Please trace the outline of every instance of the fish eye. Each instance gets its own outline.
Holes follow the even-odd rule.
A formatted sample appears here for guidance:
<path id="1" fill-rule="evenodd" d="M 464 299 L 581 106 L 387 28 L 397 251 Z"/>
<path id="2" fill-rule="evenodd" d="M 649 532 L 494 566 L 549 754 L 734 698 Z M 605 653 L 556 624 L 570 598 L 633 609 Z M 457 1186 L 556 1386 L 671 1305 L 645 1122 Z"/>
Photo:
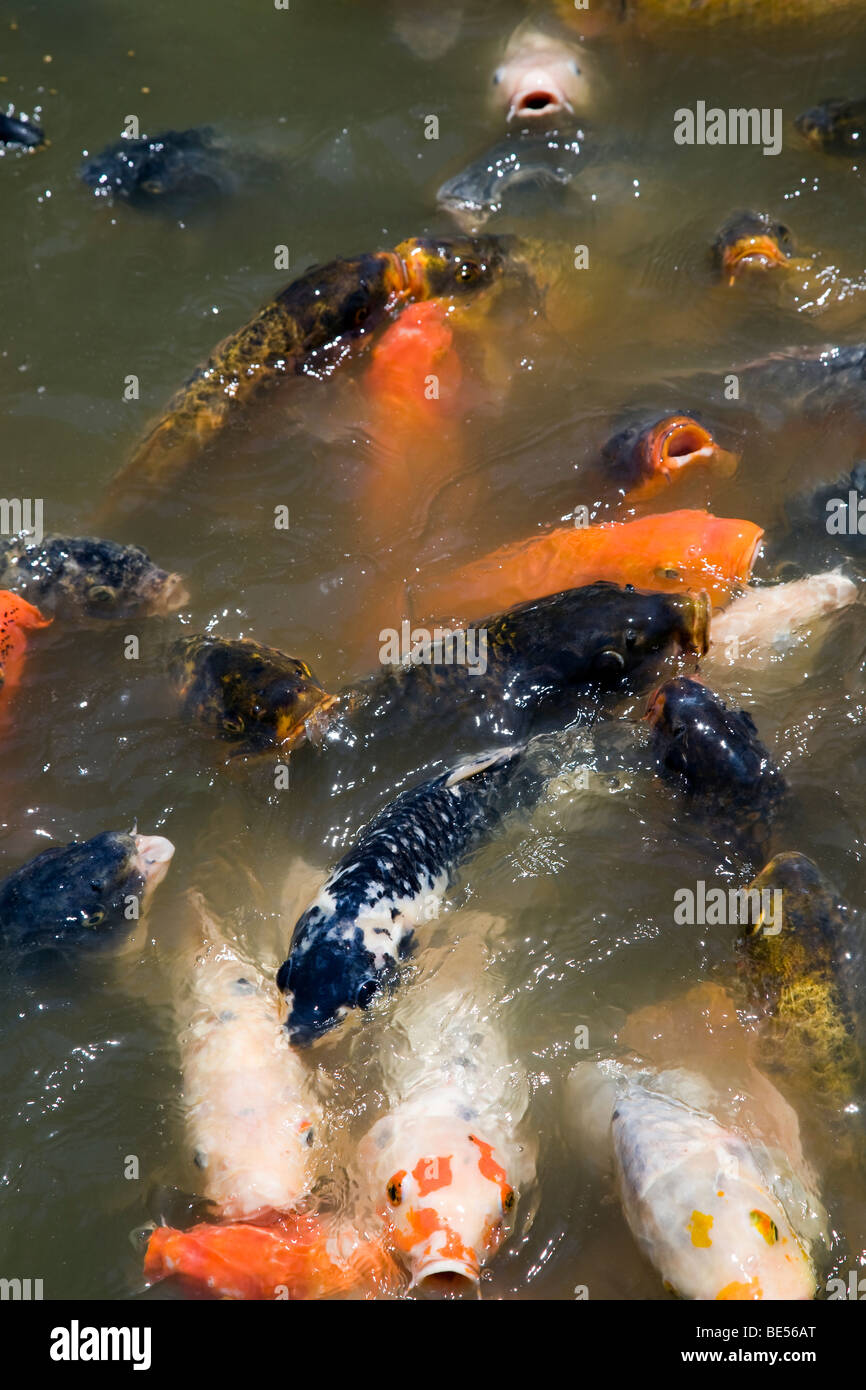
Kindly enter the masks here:
<path id="1" fill-rule="evenodd" d="M 456 278 L 465 283 L 469 283 L 480 277 L 482 270 L 481 266 L 477 262 L 465 260 L 459 264 L 456 273 Z"/>
<path id="2" fill-rule="evenodd" d="M 369 306 L 363 305 L 357 308 L 355 312 L 353 321 L 355 326 L 360 326 L 369 318 L 370 314 Z"/>
<path id="3" fill-rule="evenodd" d="M 513 1187 L 506 1187 L 502 1194 L 502 1208 L 504 1213 L 509 1214 L 515 1205 L 515 1195 Z"/>
<path id="4" fill-rule="evenodd" d="M 97 927 L 104 921 L 106 913 L 104 908 L 98 907 L 87 913 L 82 914 L 82 920 L 84 925 L 88 927 Z"/>
<path id="5" fill-rule="evenodd" d="M 222 721 L 222 729 L 227 733 L 231 735 L 243 734 L 245 726 L 243 717 L 239 716 L 227 716 Z"/>
<path id="6" fill-rule="evenodd" d="M 402 1183 L 401 1179 L 395 1176 L 388 1184 L 386 1190 L 388 1199 L 392 1206 L 397 1206 L 401 1203 L 402 1197 Z"/>
<path id="7" fill-rule="evenodd" d="M 89 596 L 90 600 L 98 604 L 103 604 L 112 601 L 114 597 L 114 591 L 108 586 L 97 585 L 90 589 Z"/>
<path id="8" fill-rule="evenodd" d="M 376 982 L 372 980 L 368 980 L 361 984 L 356 993 L 355 1000 L 356 1006 L 362 1009 L 367 1008 L 375 995 L 377 990 Z"/>
<path id="9" fill-rule="evenodd" d="M 767 1213 L 754 1208 L 749 1215 L 751 1224 L 755 1227 L 767 1243 L 772 1246 L 778 1242 L 779 1236 L 778 1228 L 773 1220 Z"/>
<path id="10" fill-rule="evenodd" d="M 608 648 L 601 652 L 596 664 L 599 670 L 614 673 L 618 673 L 625 669 L 626 662 L 621 653 L 612 648 Z"/>

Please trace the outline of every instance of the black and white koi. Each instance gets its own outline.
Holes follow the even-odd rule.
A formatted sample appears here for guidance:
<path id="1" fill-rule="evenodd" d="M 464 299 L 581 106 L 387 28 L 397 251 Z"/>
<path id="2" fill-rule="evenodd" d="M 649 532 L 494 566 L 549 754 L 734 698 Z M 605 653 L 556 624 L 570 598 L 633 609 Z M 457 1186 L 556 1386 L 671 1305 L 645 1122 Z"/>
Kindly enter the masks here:
<path id="1" fill-rule="evenodd" d="M 523 757 L 525 745 L 516 745 L 469 759 L 430 780 L 406 790 L 384 808 L 335 867 L 317 897 L 296 923 L 288 956 L 277 974 L 278 987 L 289 997 L 288 1031 L 293 1042 L 310 1042 L 338 1024 L 353 1007 L 366 1008 L 413 948 L 415 927 L 435 917 L 461 863 L 524 793 L 536 800 L 543 781 Z"/>

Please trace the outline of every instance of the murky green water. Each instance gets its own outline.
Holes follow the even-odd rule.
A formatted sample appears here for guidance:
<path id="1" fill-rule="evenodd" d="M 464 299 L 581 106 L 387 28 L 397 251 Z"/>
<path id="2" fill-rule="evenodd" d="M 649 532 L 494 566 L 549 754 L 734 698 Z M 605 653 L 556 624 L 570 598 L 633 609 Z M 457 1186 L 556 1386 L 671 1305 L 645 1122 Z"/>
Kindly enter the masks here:
<path id="1" fill-rule="evenodd" d="M 419 570 L 439 560 L 465 560 L 591 503 L 580 475 L 629 403 L 674 404 L 739 429 L 719 406 L 723 375 L 738 363 L 781 347 L 862 340 L 858 315 L 805 314 L 772 292 L 723 292 L 706 266 L 706 248 L 729 211 L 750 206 L 772 210 L 842 275 L 865 282 L 861 212 L 866 171 L 805 151 L 790 129 L 797 112 L 832 93 L 861 95 L 866 27 L 857 15 L 812 29 L 754 36 L 746 28 L 597 42 L 598 100 L 591 127 L 599 156 L 564 205 L 491 226 L 533 236 L 549 259 L 568 266 L 573 245 L 589 246 L 590 269 L 558 272 L 545 317 L 510 299 L 490 313 L 486 386 L 480 384 L 440 477 L 421 488 L 411 518 L 364 511 L 363 482 L 376 454 L 365 432 L 362 366 L 259 413 L 208 464 L 121 533 L 188 578 L 192 602 L 175 621 L 140 625 L 141 661 L 124 661 L 121 631 L 51 632 L 30 652 L 27 692 L 4 744 L 0 853 L 4 873 L 48 844 L 131 824 L 170 836 L 178 852 L 144 931 L 58 979 L 2 982 L 2 1274 L 43 1278 L 46 1297 L 127 1297 L 141 1290 L 140 1258 L 128 1235 L 161 1214 L 177 1217 L 163 1190 L 197 1191 L 180 1110 L 174 998 L 190 959 L 179 895 L 197 883 L 265 965 L 279 960 L 292 923 L 278 920 L 283 881 L 299 855 L 324 871 L 374 809 L 360 792 L 331 807 L 327 788 L 275 794 L 271 765 L 227 771 L 214 744 L 178 724 L 163 674 L 164 647 L 181 628 L 255 637 L 306 657 L 330 688 L 373 667 L 382 622 L 402 617 Z M 0 394 L 3 496 L 44 497 L 47 530 L 80 534 L 107 481 L 170 394 L 219 339 L 291 277 L 274 270 L 274 247 L 287 245 L 292 269 L 450 226 L 433 208 L 438 184 L 500 133 L 484 106 L 489 76 L 521 5 L 477 3 L 449 53 L 425 63 L 396 38 L 385 4 L 344 0 L 277 11 L 267 0 L 35 3 L 0 5 L 0 98 L 41 117 L 52 143 L 34 155 L 0 157 L 4 235 Z M 659 790 L 638 782 L 618 795 L 551 800 L 477 856 L 418 965 L 434 964 L 459 929 L 461 904 L 506 922 L 495 947 L 503 980 L 503 1024 L 533 1084 L 529 1123 L 539 1142 L 539 1183 L 523 1202 L 517 1232 L 484 1283 L 490 1295 L 568 1298 L 580 1283 L 596 1298 L 660 1297 L 607 1190 L 581 1177 L 565 1135 L 562 1081 L 573 1062 L 577 1022 L 602 1042 L 632 1008 L 670 996 L 731 955 L 732 935 L 672 925 L 674 889 L 712 877 L 721 859 L 677 836 Z M 768 674 L 741 669 L 717 687 L 746 705 L 788 774 L 794 795 L 773 844 L 812 855 L 853 903 L 863 902 L 863 605 L 835 624 L 828 644 L 802 650 Z M 148 131 L 210 122 L 244 153 L 272 159 L 276 172 L 187 224 L 95 203 L 75 177 L 81 155 L 116 139 L 129 113 Z M 745 434 L 737 477 L 676 499 L 774 527 L 790 491 L 850 467 L 863 443 L 849 417 L 814 432 L 767 428 Z M 387 1040 L 387 1011 L 318 1050 L 344 1129 L 334 1151 L 337 1170 L 381 1104 L 374 1059 Z M 672 143 L 673 111 L 697 102 L 783 108 L 786 146 L 776 159 L 754 148 L 680 149 Z M 866 1208 L 856 1173 L 832 1165 L 819 1117 L 800 1115 L 838 1238 L 831 1261 L 844 1271 L 866 1246 Z M 680 376 L 701 369 L 715 385 L 691 395 Z M 418 769 L 437 759 L 436 742 L 419 740 Z M 272 527 L 276 505 L 290 507 L 289 532 Z M 141 400 L 122 400 L 129 374 L 141 380 Z M 438 115 L 440 139 L 424 140 L 424 118 Z M 125 1156 L 139 1157 L 140 1178 L 124 1179 Z"/>

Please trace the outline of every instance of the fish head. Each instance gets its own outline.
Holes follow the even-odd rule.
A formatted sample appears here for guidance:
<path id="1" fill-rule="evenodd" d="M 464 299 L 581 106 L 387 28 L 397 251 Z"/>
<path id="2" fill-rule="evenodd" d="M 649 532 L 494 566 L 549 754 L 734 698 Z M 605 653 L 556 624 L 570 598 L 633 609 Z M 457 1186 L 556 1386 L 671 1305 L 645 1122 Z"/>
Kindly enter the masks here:
<path id="1" fill-rule="evenodd" d="M 780 988 L 807 974 L 833 972 L 837 965 L 846 927 L 847 908 L 837 892 L 813 861 L 800 852 L 786 852 L 775 855 L 750 884 L 748 891 L 760 894 L 760 909 L 746 925 L 744 935 L 750 966 L 763 979 L 770 994 L 777 994 Z"/>
<path id="2" fill-rule="evenodd" d="M 374 1001 L 387 971 L 377 964 L 375 956 L 364 944 L 362 928 L 353 922 L 323 922 L 320 908 L 314 906 L 301 917 L 295 929 L 290 954 L 277 973 L 277 986 L 288 997 L 289 1009 L 286 1025 L 291 1042 L 297 1045 L 309 1044 L 339 1024 L 353 1008 L 366 1009 Z"/>
<path id="3" fill-rule="evenodd" d="M 509 124 L 531 125 L 550 122 L 586 109 L 590 99 L 590 85 L 587 79 L 583 55 L 577 45 L 554 38 L 529 25 L 522 24 L 511 37 L 502 61 L 493 74 L 491 86 L 495 108 L 504 111 Z"/>
<path id="4" fill-rule="evenodd" d="M 40 545 L 26 548 L 20 567 L 28 570 L 38 584 L 43 577 L 56 610 L 81 620 L 113 621 L 149 616 L 164 616 L 182 607 L 190 598 L 180 575 L 160 569 L 141 548 L 100 539 L 50 537 Z"/>
<path id="5" fill-rule="evenodd" d="M 634 1235 L 661 1275 L 669 1291 L 684 1299 L 725 1301 L 812 1299 L 816 1290 L 815 1271 L 807 1249 L 776 1192 L 778 1162 L 761 1143 L 748 1140 L 739 1131 L 724 1125 L 703 1107 L 714 1095 L 697 1074 L 672 1072 L 639 1082 L 623 1080 L 610 1123 L 615 1164 L 625 1214 Z"/>
<path id="6" fill-rule="evenodd" d="M 722 1140 L 711 1153 L 696 1153 L 677 1173 L 681 1195 L 667 1214 L 671 1223 L 661 1233 L 656 1259 L 669 1289 L 680 1297 L 721 1301 L 812 1300 L 816 1291 L 815 1269 L 786 1212 L 752 1158 L 746 1144 Z"/>
<path id="7" fill-rule="evenodd" d="M 525 623 L 528 617 L 535 630 L 529 635 L 528 653 L 535 649 L 541 665 L 553 665 L 559 679 L 594 682 L 605 688 L 615 688 L 649 662 L 673 650 L 703 654 L 708 644 L 709 607 L 705 595 L 649 593 L 601 581 L 529 604 L 515 612 Z"/>
<path id="8" fill-rule="evenodd" d="M 167 871 L 175 849 L 170 841 L 160 836 L 103 832 L 92 839 L 46 850 L 0 884 L 0 934 L 6 940 L 20 945 L 40 944 L 107 935 L 129 921 L 130 900 L 136 900 L 136 918 Z"/>
<path id="9" fill-rule="evenodd" d="M 713 260 L 730 286 L 744 274 L 751 272 L 764 272 L 777 268 L 787 268 L 793 253 L 793 240 L 789 229 L 766 214 L 747 211 L 733 214 L 719 231 L 713 246 Z"/>
<path id="10" fill-rule="evenodd" d="M 828 99 L 798 116 L 794 123 L 797 130 L 815 149 L 826 152 L 856 154 L 861 152 L 866 144 L 866 101 L 850 101 L 846 99 Z"/>
<path id="11" fill-rule="evenodd" d="M 214 146 L 211 128 L 168 130 L 152 137 L 123 138 L 85 161 L 80 170 L 80 178 L 98 197 L 119 198 L 145 205 L 169 200 L 176 195 L 195 191 L 199 195 L 219 189 L 220 179 L 213 154 Z"/>
<path id="12" fill-rule="evenodd" d="M 444 296 L 462 299 L 491 287 L 501 280 L 510 267 L 512 249 L 516 243 L 515 238 L 489 235 L 473 236 L 466 235 L 448 238 L 413 238 L 403 242 L 395 249 L 405 265 L 410 298 L 422 300 Z"/>
<path id="13" fill-rule="evenodd" d="M 504 1156 L 494 1143 L 458 1113 L 442 1115 L 401 1112 L 400 1107 L 380 1123 L 390 1140 L 385 1149 L 387 1164 L 378 1163 L 375 1196 L 395 1244 L 411 1273 L 412 1286 L 428 1294 L 476 1293 L 482 1266 L 494 1255 L 506 1237 L 516 1203 L 516 1194 L 506 1170 Z M 379 1139 L 375 1127 L 367 1142 Z"/>
<path id="14" fill-rule="evenodd" d="M 731 476 L 736 470 L 738 458 L 721 448 L 708 430 L 690 415 L 674 414 L 665 416 L 648 425 L 636 425 L 622 430 L 606 443 L 602 450 L 602 463 L 610 479 L 626 491 L 630 500 L 646 499 L 695 468 L 707 468 L 722 476 Z"/>
<path id="15" fill-rule="evenodd" d="M 680 781 L 687 789 L 701 793 L 716 792 L 741 796 L 745 808 L 753 806 L 757 792 L 775 790 L 780 796 L 783 788 L 782 777 L 760 740 L 754 720 L 747 711 L 731 709 L 701 681 L 692 677 L 677 677 L 664 683 L 649 698 L 645 718 L 652 728 L 652 745 L 661 772 Z"/>
<path id="16" fill-rule="evenodd" d="M 170 679 L 182 699 L 186 717 L 217 730 L 224 739 L 244 743 L 252 750 L 278 745 L 282 751 L 289 751 L 305 738 L 307 721 L 333 708 L 338 698 L 327 694 L 305 662 L 248 639 L 231 640 L 205 635 L 195 635 L 179 640 L 172 648 L 169 666 Z"/>

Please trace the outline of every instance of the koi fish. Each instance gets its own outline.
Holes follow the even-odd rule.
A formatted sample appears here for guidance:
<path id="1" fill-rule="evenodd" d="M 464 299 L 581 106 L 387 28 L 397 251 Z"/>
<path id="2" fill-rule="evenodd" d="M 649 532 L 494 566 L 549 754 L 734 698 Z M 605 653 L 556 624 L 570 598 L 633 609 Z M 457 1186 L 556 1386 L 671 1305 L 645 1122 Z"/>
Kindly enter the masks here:
<path id="1" fill-rule="evenodd" d="M 408 307 L 384 333 L 372 351 L 371 362 L 366 375 L 366 388 L 385 411 L 390 425 L 415 427 L 421 420 L 429 421 L 435 418 L 439 401 L 453 395 L 460 384 L 462 371 L 459 359 L 453 352 L 453 334 L 450 324 L 451 309 L 442 299 L 432 299 Z M 440 395 L 434 397 L 427 394 L 425 388 L 428 376 L 436 368 Z"/>
<path id="2" fill-rule="evenodd" d="M 129 926 L 128 910 L 131 898 L 136 901 L 143 916 L 152 895 L 167 874 L 175 848 L 164 836 L 101 832 L 89 840 L 46 849 L 0 882 L 0 944 L 24 951 L 31 948 L 77 946 L 108 939 L 111 934 Z"/>
<path id="3" fill-rule="evenodd" d="M 445 295 L 465 296 L 498 282 L 506 270 L 505 240 L 489 236 L 440 239 L 410 238 L 392 251 L 370 253 L 312 268 L 289 285 L 239 330 L 222 341 L 170 401 L 163 415 L 110 485 L 107 505 L 131 506 L 177 477 L 224 431 L 230 420 L 270 390 L 295 377 L 327 371 L 407 302 Z"/>
<path id="4" fill-rule="evenodd" d="M 607 442 L 602 451 L 603 468 L 610 480 L 624 488 L 626 501 L 630 503 L 650 499 L 693 469 L 699 467 L 710 469 L 724 477 L 731 476 L 736 470 L 739 458 L 718 445 L 711 433 L 690 416 L 678 414 L 664 417 L 649 425 L 632 427 L 622 431 Z"/>
<path id="5" fill-rule="evenodd" d="M 523 21 L 508 40 L 502 62 L 493 75 L 493 98 L 495 106 L 504 112 L 509 123 L 545 122 L 587 107 L 590 96 L 590 87 L 586 77 L 584 56 L 576 44 L 553 37 L 534 27 L 530 21 Z"/>
<path id="6" fill-rule="evenodd" d="M 148 1241 L 144 1266 L 145 1277 L 150 1284 L 176 1275 L 202 1295 L 230 1300 L 315 1299 L 361 1292 L 369 1299 L 399 1288 L 400 1273 L 382 1241 L 364 1239 L 348 1226 L 338 1226 L 310 1213 L 292 1213 L 261 1224 L 242 1222 L 230 1224 L 201 1223 L 184 1232 L 164 1225 L 156 1228 Z"/>
<path id="7" fill-rule="evenodd" d="M 795 647 L 807 644 L 813 628 L 855 601 L 858 595 L 858 586 L 838 569 L 783 583 L 749 588 L 734 599 L 729 607 L 713 621 L 710 658 L 733 665 L 747 662 L 751 668 L 763 668 L 789 654 Z"/>
<path id="8" fill-rule="evenodd" d="M 732 1301 L 813 1299 L 817 1279 L 809 1251 L 796 1231 L 768 1173 L 773 1165 L 760 1144 L 715 1118 L 711 1108 L 718 1102 L 713 1090 L 697 1073 L 680 1070 L 658 1072 L 603 1062 L 598 1065 L 610 1093 L 610 1129 L 615 1171 L 626 1220 L 639 1246 L 658 1270 L 669 1291 L 687 1299 Z"/>
<path id="9" fill-rule="evenodd" d="M 189 897 L 201 923 L 204 946 L 194 965 L 188 1007 L 189 1021 L 180 1039 L 187 1124 L 198 1167 L 203 1171 L 206 1198 L 215 1203 L 223 1219 L 245 1220 L 292 1209 L 310 1193 L 316 1174 L 317 1138 L 322 1115 L 313 1096 L 309 1072 L 303 1060 L 290 1048 L 280 1015 L 280 996 L 219 932 L 196 893 Z"/>
<path id="10" fill-rule="evenodd" d="M 774 221 L 766 214 L 747 211 L 733 214 L 720 230 L 713 246 L 713 257 L 717 267 L 730 287 L 746 272 L 764 272 L 777 268 L 788 268 L 793 253 L 791 233 L 787 227 Z"/>
<path id="11" fill-rule="evenodd" d="M 622 1061 L 607 1058 L 579 1063 L 569 1076 L 567 1116 L 576 1142 L 590 1160 L 612 1172 L 626 1220 L 638 1245 L 659 1274 L 669 1292 L 686 1299 L 730 1301 L 812 1299 L 816 1292 L 815 1257 L 828 1240 L 828 1219 L 817 1191 L 815 1175 L 804 1157 L 797 1113 L 754 1061 L 754 1035 L 742 1025 L 735 998 L 718 985 L 705 982 L 683 995 L 645 1007 L 626 1019 L 617 1041 L 628 1052 Z"/>
<path id="12" fill-rule="evenodd" d="M 433 299 L 408 306 L 386 330 L 372 350 L 363 388 L 372 405 L 369 429 L 374 445 L 374 458 L 366 490 L 366 504 L 372 514 L 386 517 L 390 528 L 397 528 L 419 513 L 419 491 L 426 481 L 436 483 L 441 475 L 443 455 L 449 459 L 449 472 L 455 472 L 454 454 L 460 443 L 451 436 L 456 432 L 455 414 L 463 374 L 460 358 L 455 348 L 451 310 L 443 299 Z"/>
<path id="13" fill-rule="evenodd" d="M 716 517 L 703 510 L 681 510 L 625 522 L 586 527 L 562 527 L 541 536 L 503 546 L 482 559 L 462 567 L 450 577 L 423 590 L 418 604 L 423 613 L 470 619 L 496 608 L 503 608 L 602 580 L 649 590 L 707 592 L 714 606 L 723 606 L 737 588 L 748 581 L 764 530 L 748 521 Z"/>
<path id="14" fill-rule="evenodd" d="M 494 1014 L 493 1001 L 477 959 L 467 957 L 462 943 L 449 963 L 457 984 L 450 989 L 440 975 L 428 980 L 404 1000 L 393 1021 L 393 1036 L 400 1041 L 382 1057 L 383 1080 L 391 1105 L 359 1145 L 360 1184 L 371 1197 L 411 1277 L 411 1286 L 425 1292 L 477 1293 L 481 1269 L 504 1243 L 513 1222 L 519 1192 L 534 1177 L 534 1160 L 518 1129 L 529 1103 L 528 1080 L 508 1048 Z M 467 947 L 476 956 L 480 945 L 473 939 Z"/>
<path id="15" fill-rule="evenodd" d="M 288 1030 L 293 1043 L 308 1043 L 338 1025 L 353 1008 L 367 1009 L 387 982 L 395 977 L 401 960 L 413 949 L 415 926 L 435 918 L 460 865 L 518 799 L 517 787 L 536 795 L 541 790 L 538 775 L 524 759 L 525 744 L 467 759 L 436 777 L 406 790 L 385 807 L 336 866 L 314 901 L 296 923 L 287 957 L 277 974 L 277 985 L 289 998 Z"/>
<path id="16" fill-rule="evenodd" d="M 35 606 L 8 590 L 0 591 L 0 712 L 6 708 L 9 698 L 20 682 L 27 648 L 27 632 L 44 628 L 50 625 L 53 620 L 44 616 Z"/>
<path id="17" fill-rule="evenodd" d="M 645 717 L 652 729 L 650 746 L 659 774 L 685 796 L 691 818 L 708 822 L 726 833 L 744 854 L 758 854 L 786 792 L 785 778 L 762 742 L 750 712 L 726 704 L 700 680 L 680 676 L 665 682 L 650 696 Z"/>

